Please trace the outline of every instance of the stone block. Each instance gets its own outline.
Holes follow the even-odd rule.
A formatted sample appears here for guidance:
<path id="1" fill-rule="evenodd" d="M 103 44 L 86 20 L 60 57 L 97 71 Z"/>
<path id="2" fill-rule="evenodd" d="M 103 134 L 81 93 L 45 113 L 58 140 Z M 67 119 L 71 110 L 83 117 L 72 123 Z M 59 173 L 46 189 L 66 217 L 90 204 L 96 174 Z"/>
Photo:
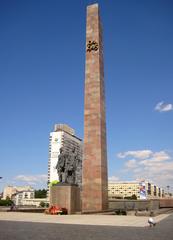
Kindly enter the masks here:
<path id="1" fill-rule="evenodd" d="M 86 41 L 86 56 L 85 79 L 85 99 L 84 122 L 84 148 L 83 171 L 82 194 L 82 212 L 99 211 L 106 210 L 108 207 L 107 172 L 107 158 L 106 135 L 105 103 L 104 84 L 103 54 L 102 34 L 102 30 L 100 26 L 100 21 L 98 4 L 94 4 L 87 7 L 87 18 Z M 99 47 L 94 51 L 95 44 Z M 92 44 L 92 47 L 88 49 L 88 45 L 90 47 Z"/>
<path id="2" fill-rule="evenodd" d="M 74 214 L 75 212 L 79 212 L 81 209 L 80 189 L 79 187 L 75 185 L 63 184 L 60 184 L 50 187 L 50 206 L 52 205 L 66 208 L 68 210 L 68 214 Z"/>

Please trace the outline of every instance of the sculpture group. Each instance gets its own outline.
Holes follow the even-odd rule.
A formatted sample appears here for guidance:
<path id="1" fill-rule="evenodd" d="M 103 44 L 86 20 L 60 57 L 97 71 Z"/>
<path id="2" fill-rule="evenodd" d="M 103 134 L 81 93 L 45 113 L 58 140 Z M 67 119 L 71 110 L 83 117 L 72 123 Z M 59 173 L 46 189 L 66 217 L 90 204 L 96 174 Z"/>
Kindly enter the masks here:
<path id="1" fill-rule="evenodd" d="M 63 148 L 60 148 L 60 153 L 58 157 L 58 161 L 56 167 L 59 178 L 59 180 L 61 183 L 76 184 L 77 184 L 76 177 L 76 170 L 81 161 L 80 158 L 79 158 L 75 148 L 73 148 L 71 152 L 65 152 Z"/>

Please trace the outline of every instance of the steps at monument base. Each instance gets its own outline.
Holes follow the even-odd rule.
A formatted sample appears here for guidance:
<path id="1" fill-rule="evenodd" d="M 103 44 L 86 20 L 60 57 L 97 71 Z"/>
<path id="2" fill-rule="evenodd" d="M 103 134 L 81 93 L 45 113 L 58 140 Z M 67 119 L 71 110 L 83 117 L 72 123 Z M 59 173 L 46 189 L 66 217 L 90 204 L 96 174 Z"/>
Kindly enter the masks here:
<path id="1" fill-rule="evenodd" d="M 112 209 L 107 209 L 109 210 L 95 211 L 85 211 L 80 214 L 94 214 L 107 215 L 114 213 L 116 212 Z"/>

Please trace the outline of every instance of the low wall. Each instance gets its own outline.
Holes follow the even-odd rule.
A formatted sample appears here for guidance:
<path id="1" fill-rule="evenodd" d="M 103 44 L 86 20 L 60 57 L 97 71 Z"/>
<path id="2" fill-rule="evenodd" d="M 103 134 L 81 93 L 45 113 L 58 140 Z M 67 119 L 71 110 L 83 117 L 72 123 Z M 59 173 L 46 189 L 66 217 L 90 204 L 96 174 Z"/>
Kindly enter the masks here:
<path id="1" fill-rule="evenodd" d="M 141 211 L 146 210 L 152 211 L 150 210 L 155 210 L 159 209 L 160 205 L 160 201 L 159 199 L 141 200 L 132 200 L 118 199 L 116 200 L 109 200 L 109 209 L 114 209 L 131 210 L 137 210 Z"/>
<path id="2" fill-rule="evenodd" d="M 161 199 L 160 202 L 160 208 L 173 208 L 173 198 L 169 198 L 165 199 Z"/>

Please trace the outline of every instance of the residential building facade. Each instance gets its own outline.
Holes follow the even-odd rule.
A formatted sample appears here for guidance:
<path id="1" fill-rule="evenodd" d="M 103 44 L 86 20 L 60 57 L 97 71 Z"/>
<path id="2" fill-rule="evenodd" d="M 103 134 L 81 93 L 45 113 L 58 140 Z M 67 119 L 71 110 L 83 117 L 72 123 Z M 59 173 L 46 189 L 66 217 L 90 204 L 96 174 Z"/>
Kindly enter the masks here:
<path id="1" fill-rule="evenodd" d="M 29 199 L 34 199 L 34 190 L 24 190 L 26 191 L 22 191 L 16 192 L 16 193 L 12 195 L 12 199 L 16 206 L 19 206 L 26 205 L 24 201 L 24 200 Z"/>
<path id="2" fill-rule="evenodd" d="M 40 207 L 41 202 L 45 202 L 43 203 L 48 204 L 49 202 L 47 198 L 32 198 L 30 199 L 23 199 L 22 204 L 26 206 Z"/>
<path id="3" fill-rule="evenodd" d="M 11 199 L 13 197 L 11 196 L 18 192 L 25 191 L 34 191 L 34 189 L 30 186 L 7 186 L 4 188 L 3 195 L 3 199 L 7 199 L 7 198 Z"/>
<path id="4" fill-rule="evenodd" d="M 163 189 L 149 182 L 145 181 L 137 182 L 139 181 L 133 181 L 129 182 L 109 182 L 108 185 L 108 193 L 109 199 L 124 198 L 126 198 L 131 197 L 135 195 L 138 198 L 136 199 L 141 199 L 160 198 L 164 197 L 164 193 Z"/>

